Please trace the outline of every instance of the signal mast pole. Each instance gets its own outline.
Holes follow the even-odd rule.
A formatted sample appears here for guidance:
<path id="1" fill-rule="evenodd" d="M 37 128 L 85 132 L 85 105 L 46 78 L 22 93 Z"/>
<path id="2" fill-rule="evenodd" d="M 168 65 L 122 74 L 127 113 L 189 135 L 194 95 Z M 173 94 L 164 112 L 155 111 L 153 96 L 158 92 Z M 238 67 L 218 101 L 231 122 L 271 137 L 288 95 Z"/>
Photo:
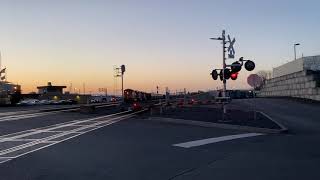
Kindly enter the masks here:
<path id="1" fill-rule="evenodd" d="M 226 51 L 225 48 L 226 50 L 226 45 L 225 30 L 222 30 L 222 36 L 217 38 L 211 38 L 209 39 L 216 40 L 220 40 L 222 41 L 223 55 L 222 66 L 223 66 L 222 70 L 223 84 L 223 88 L 222 95 L 225 100 L 226 96 L 226 81 L 225 77 L 226 61 L 226 54 L 225 56 Z M 224 102 L 222 104 L 223 112 L 223 116 L 226 112 L 226 108 Z"/>
<path id="2" fill-rule="evenodd" d="M 222 31 L 222 35 L 223 51 L 223 93 L 222 93 L 224 98 L 226 98 L 226 81 L 225 77 L 226 61 L 226 54 L 225 56 L 226 50 L 225 51 L 226 47 L 225 34 L 225 30 Z M 226 111 L 226 108 L 224 102 L 223 104 L 223 112 L 225 115 Z"/>
<path id="3" fill-rule="evenodd" d="M 120 70 L 121 68 L 121 77 L 122 85 L 121 83 L 122 89 L 121 87 L 122 95 L 122 100 L 124 103 L 124 84 L 123 86 L 124 82 L 123 83 L 124 80 L 123 75 L 124 77 L 124 73 L 126 70 L 125 65 L 121 65 Z"/>

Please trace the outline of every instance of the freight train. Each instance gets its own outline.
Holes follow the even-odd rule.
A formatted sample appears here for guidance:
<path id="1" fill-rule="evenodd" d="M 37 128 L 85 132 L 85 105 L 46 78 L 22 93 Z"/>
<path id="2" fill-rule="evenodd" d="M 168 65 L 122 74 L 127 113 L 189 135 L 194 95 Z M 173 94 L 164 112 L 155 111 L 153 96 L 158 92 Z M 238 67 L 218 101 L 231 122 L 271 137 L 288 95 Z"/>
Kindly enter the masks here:
<path id="1" fill-rule="evenodd" d="M 128 103 L 137 102 L 151 101 L 152 100 L 164 99 L 165 97 L 164 95 L 149 93 L 138 91 L 130 89 L 125 89 L 124 92 L 124 102 Z"/>

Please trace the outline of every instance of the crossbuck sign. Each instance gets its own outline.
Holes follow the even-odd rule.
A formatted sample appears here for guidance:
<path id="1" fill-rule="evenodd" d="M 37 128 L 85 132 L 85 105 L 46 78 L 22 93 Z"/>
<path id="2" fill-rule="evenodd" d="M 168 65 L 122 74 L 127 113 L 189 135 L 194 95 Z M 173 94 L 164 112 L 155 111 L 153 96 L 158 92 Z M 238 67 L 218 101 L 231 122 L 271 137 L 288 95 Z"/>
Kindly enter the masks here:
<path id="1" fill-rule="evenodd" d="M 228 57 L 230 58 L 234 58 L 235 56 L 235 51 L 233 46 L 235 42 L 235 38 L 233 38 L 232 42 L 231 39 L 229 35 L 228 34 L 228 38 L 229 46 L 227 50 L 228 52 Z"/>

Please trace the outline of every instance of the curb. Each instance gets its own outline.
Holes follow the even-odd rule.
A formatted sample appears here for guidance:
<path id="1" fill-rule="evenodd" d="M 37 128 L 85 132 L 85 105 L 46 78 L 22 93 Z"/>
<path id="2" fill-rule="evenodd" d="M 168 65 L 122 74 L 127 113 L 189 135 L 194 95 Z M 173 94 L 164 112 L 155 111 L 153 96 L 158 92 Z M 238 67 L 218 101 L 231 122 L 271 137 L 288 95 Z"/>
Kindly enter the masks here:
<path id="1" fill-rule="evenodd" d="M 261 114 L 266 115 L 267 118 L 274 122 L 281 127 L 281 129 L 277 129 L 261 128 L 248 126 L 236 125 L 221 123 L 216 123 L 200 121 L 189 120 L 181 119 L 166 118 L 158 117 L 150 117 L 146 120 L 153 121 L 163 122 L 177 124 L 191 125 L 203 127 L 212 128 L 218 128 L 236 130 L 245 131 L 249 132 L 264 133 L 275 134 L 284 133 L 288 131 L 288 129 L 286 128 L 281 124 L 275 121 L 265 114 L 263 113 Z"/>

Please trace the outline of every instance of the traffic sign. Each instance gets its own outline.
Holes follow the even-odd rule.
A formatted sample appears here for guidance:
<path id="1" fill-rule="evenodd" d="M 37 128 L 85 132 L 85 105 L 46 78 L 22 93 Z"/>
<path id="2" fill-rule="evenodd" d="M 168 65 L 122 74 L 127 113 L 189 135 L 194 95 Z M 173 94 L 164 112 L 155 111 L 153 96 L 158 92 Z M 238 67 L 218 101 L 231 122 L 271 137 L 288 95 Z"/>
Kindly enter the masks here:
<path id="1" fill-rule="evenodd" d="M 256 74 L 252 74 L 248 76 L 247 81 L 247 82 L 250 86 L 254 88 L 259 87 L 262 83 L 262 78 Z"/>
<path id="2" fill-rule="evenodd" d="M 227 50 L 228 52 L 228 57 L 230 58 L 234 58 L 235 56 L 235 51 L 233 46 L 236 40 L 235 39 L 234 37 L 232 41 L 230 37 L 228 34 L 228 38 L 229 46 Z"/>

